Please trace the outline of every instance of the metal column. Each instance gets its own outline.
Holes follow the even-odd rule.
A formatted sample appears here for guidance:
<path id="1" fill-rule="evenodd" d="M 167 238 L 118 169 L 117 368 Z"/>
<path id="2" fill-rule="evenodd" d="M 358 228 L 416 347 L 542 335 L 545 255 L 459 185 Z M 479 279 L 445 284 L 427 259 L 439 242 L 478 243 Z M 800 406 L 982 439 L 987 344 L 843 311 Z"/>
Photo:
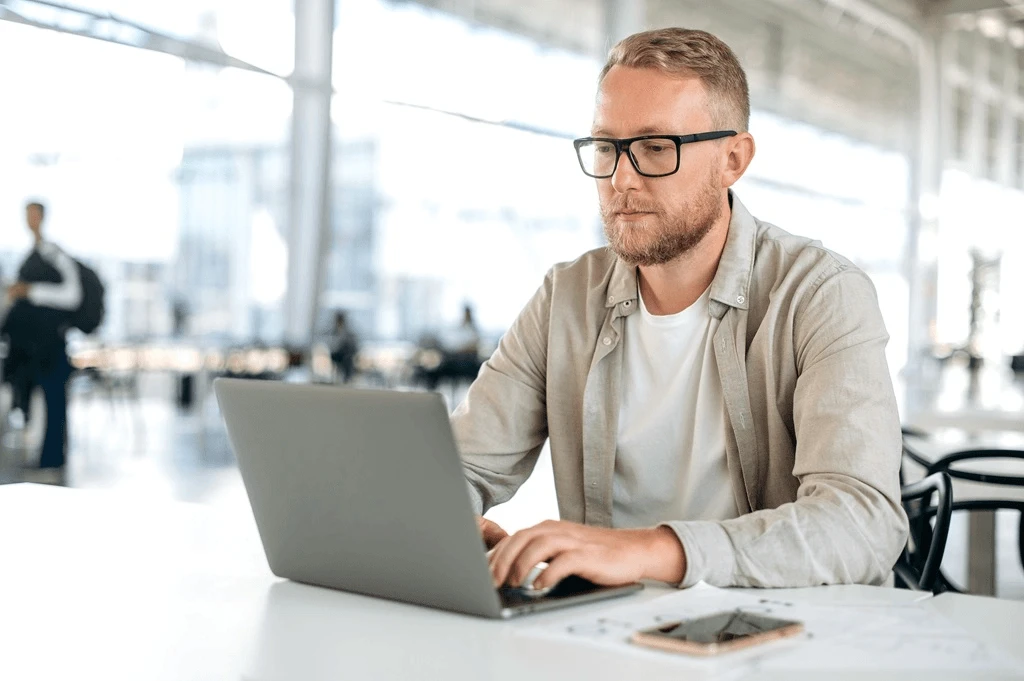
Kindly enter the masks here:
<path id="1" fill-rule="evenodd" d="M 286 234 L 288 246 L 288 273 L 284 315 L 285 340 L 293 349 L 307 348 L 311 342 L 323 284 L 324 263 L 331 233 L 330 191 L 331 187 L 331 148 L 332 43 L 335 18 L 335 0 L 295 0 L 295 65 L 292 80 L 294 94 L 291 145 L 290 182 L 290 218 Z"/>
<path id="2" fill-rule="evenodd" d="M 911 165 L 905 269 L 909 287 L 909 306 L 907 374 L 908 384 L 913 383 L 923 366 L 924 358 L 931 348 L 930 330 L 937 316 L 937 258 L 939 214 L 939 201 L 944 161 L 948 149 L 944 123 L 949 107 L 944 94 L 941 44 L 943 32 L 941 18 L 931 18 L 916 47 L 918 72 L 917 134 L 910 159 Z"/>

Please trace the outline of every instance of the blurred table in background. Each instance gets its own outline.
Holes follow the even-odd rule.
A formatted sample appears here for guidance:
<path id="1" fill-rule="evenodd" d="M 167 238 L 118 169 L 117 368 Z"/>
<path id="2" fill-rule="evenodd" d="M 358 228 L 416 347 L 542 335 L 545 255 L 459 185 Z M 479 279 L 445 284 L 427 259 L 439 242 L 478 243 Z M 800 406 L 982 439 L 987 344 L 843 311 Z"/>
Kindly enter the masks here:
<path id="1" fill-rule="evenodd" d="M 902 377 L 902 394 L 901 413 L 903 424 L 927 431 L 949 427 L 977 433 L 989 431 L 1024 431 L 1024 375 L 1011 371 L 1008 362 L 995 363 L 973 370 L 964 365 L 950 361 L 943 363 L 930 363 L 920 372 Z"/>

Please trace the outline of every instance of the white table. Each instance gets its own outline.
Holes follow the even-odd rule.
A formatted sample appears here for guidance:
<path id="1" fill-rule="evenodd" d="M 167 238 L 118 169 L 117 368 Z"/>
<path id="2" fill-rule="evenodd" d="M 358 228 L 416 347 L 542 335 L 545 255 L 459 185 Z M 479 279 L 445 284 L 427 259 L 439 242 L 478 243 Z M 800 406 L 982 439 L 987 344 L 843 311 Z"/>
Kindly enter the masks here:
<path id="1" fill-rule="evenodd" d="M 1024 668 L 1024 611 L 1024 602 L 947 592 L 928 600 L 927 606 L 954 620 L 981 638 L 1014 654 L 1021 659 Z"/>
<path id="2" fill-rule="evenodd" d="M 680 679 L 680 673 L 671 656 L 638 660 L 619 654 L 518 635 L 520 629 L 570 612 L 566 610 L 501 622 L 447 613 L 278 580 L 269 573 L 247 507 L 227 515 L 199 506 L 114 496 L 111 492 L 57 489 L 32 485 L 0 486 L 0 679 L 202 680 L 435 679 L 558 679 Z M 1000 641 L 1024 663 L 1015 635 L 1024 629 L 1024 604 L 961 596 L 930 599 L 927 604 L 982 633 L 1004 633 Z M 811 603 L 865 602 L 897 604 L 921 598 L 920 594 L 876 587 L 844 586 L 772 591 L 772 595 Z M 820 678 L 820 673 L 766 674 L 758 678 Z M 653 598 L 668 589 L 648 588 L 635 598 Z M 871 675 L 878 679 L 904 679 L 905 672 Z M 598 611 L 614 601 L 572 609 Z"/>
<path id="3" fill-rule="evenodd" d="M 907 436 L 906 442 L 918 456 L 931 465 L 952 452 L 970 449 L 984 449 L 1014 451 L 1024 451 L 1024 432 L 1006 431 L 989 431 L 975 432 L 952 428 L 944 428 L 932 432 L 927 438 Z M 968 590 L 974 594 L 994 595 L 996 582 L 995 511 L 971 511 L 969 525 L 968 566 Z M 992 499 L 1024 501 L 1024 486 L 988 484 L 953 478 L 953 501 Z M 955 464 L 952 468 L 980 473 L 1024 476 L 1024 459 L 978 459 Z M 905 456 L 905 471 L 916 469 L 914 462 L 907 462 Z"/>

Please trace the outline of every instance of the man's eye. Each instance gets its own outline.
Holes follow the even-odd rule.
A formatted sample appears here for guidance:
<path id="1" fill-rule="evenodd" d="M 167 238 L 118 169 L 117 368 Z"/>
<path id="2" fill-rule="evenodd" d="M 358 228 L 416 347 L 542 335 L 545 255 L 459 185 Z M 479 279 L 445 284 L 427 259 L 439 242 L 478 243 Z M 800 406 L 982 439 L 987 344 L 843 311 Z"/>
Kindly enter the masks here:
<path id="1" fill-rule="evenodd" d="M 595 152 L 599 154 L 611 154 L 614 150 L 614 146 L 609 144 L 599 144 L 595 146 Z"/>

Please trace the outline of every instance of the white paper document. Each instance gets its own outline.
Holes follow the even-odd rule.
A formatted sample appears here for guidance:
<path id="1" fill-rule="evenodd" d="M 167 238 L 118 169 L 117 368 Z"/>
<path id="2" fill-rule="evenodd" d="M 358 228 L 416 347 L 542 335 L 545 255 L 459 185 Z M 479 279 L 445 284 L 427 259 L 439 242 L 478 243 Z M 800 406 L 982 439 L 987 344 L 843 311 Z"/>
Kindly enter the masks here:
<path id="1" fill-rule="evenodd" d="M 735 592 L 699 584 L 692 588 L 638 603 L 587 611 L 587 615 L 567 616 L 518 630 L 520 634 L 617 650 L 627 655 L 673 657 L 681 667 L 706 668 L 710 666 L 734 679 L 763 670 L 839 671 L 844 670 L 927 670 L 1017 673 L 1024 677 L 1019 661 L 979 640 L 957 624 L 918 603 L 901 604 L 862 602 L 814 605 L 774 598 L 769 590 L 762 596 Z M 633 632 L 665 623 L 736 609 L 803 622 L 806 631 L 793 639 L 754 646 L 745 650 L 708 658 L 656 651 L 629 643 Z"/>

